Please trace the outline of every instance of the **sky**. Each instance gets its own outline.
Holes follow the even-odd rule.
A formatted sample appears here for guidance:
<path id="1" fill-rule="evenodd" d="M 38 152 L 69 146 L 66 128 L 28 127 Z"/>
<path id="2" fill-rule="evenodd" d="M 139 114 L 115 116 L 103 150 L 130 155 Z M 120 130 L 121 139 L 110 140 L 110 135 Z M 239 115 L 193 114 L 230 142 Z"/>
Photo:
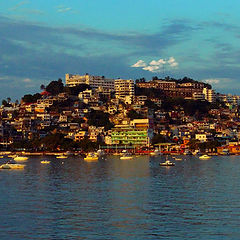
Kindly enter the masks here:
<path id="1" fill-rule="evenodd" d="M 61 78 L 65 81 L 65 73 L 99 75 L 111 78 L 135 79 L 145 77 L 148 81 L 154 76 L 163 77 L 168 76 L 176 78 L 190 77 L 196 80 L 210 83 L 217 92 L 235 94 L 240 95 L 240 7 L 239 0 L 203 0 L 199 1 L 191 0 L 110 0 L 50 0 L 22 0 L 2 0 L 0 4 L 0 100 L 10 97 L 12 100 L 19 99 L 24 95 L 39 92 L 41 84 L 47 85 L 51 81 Z"/>

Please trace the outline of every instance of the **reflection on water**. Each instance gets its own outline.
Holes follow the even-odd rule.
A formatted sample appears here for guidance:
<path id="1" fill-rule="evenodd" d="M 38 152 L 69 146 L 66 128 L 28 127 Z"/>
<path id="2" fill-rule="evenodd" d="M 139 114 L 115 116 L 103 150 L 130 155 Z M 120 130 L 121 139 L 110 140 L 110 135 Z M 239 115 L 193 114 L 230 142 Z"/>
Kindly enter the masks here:
<path id="1" fill-rule="evenodd" d="M 176 167 L 160 167 L 159 162 L 165 159 L 161 156 L 153 158 L 146 156 L 137 157 L 132 160 L 120 160 L 118 156 L 108 156 L 106 160 L 88 163 L 77 157 L 70 157 L 66 159 L 57 159 L 53 157 L 29 159 L 24 170 L 0 170 L 0 219 L 1 227 L 0 240 L 31 239 L 165 239 L 240 239 L 240 202 L 240 183 L 239 179 L 240 167 L 240 157 L 236 156 L 214 157 L 210 160 L 204 161 L 192 156 L 184 156 L 182 161 L 176 161 Z M 51 164 L 40 164 L 41 160 L 50 160 Z"/>

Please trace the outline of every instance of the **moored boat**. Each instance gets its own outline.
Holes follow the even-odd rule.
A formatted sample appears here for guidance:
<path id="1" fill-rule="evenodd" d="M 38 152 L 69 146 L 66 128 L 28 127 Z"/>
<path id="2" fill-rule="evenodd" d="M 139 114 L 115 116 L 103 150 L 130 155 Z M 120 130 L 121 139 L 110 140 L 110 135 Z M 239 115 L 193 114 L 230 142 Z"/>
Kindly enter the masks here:
<path id="1" fill-rule="evenodd" d="M 128 154 L 125 154 L 119 158 L 122 160 L 132 160 L 133 158 L 134 157 Z"/>
<path id="2" fill-rule="evenodd" d="M 161 166 L 175 166 L 175 163 L 171 162 L 168 160 L 165 161 L 165 162 L 158 164 Z"/>
<path id="3" fill-rule="evenodd" d="M 47 160 L 44 160 L 40 162 L 43 164 L 49 164 L 51 162 Z"/>
<path id="4" fill-rule="evenodd" d="M 14 159 L 14 161 L 19 162 L 23 162 L 28 160 L 28 157 L 24 156 L 16 156 L 12 159 Z"/>
<path id="5" fill-rule="evenodd" d="M 84 159 L 84 161 L 98 161 L 99 157 L 96 153 L 91 153 L 93 152 L 89 153 L 88 153 Z"/>
<path id="6" fill-rule="evenodd" d="M 10 163 L 4 163 L 6 164 L 2 164 L 0 167 L 0 169 L 24 169 L 25 165 L 24 164 Z"/>
<path id="7" fill-rule="evenodd" d="M 57 156 L 56 157 L 56 158 L 61 159 L 66 159 L 68 157 L 65 155 L 59 155 Z"/>
<path id="8" fill-rule="evenodd" d="M 152 152 L 150 152 L 150 156 L 156 156 L 161 155 L 161 152 L 157 149 L 156 149 Z"/>
<path id="9" fill-rule="evenodd" d="M 201 156 L 200 155 L 199 159 L 210 159 L 212 157 L 206 154 Z"/>

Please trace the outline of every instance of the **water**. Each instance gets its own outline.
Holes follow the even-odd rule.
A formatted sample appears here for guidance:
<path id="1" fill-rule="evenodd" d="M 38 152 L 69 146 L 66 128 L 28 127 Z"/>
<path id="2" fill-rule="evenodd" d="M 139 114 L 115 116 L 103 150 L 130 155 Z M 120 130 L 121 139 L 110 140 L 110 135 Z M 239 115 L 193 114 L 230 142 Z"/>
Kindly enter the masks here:
<path id="1" fill-rule="evenodd" d="M 176 161 L 176 167 L 159 167 L 159 161 L 164 161 L 163 157 L 151 158 L 147 156 L 138 157 L 131 160 L 121 160 L 116 156 L 108 156 L 105 161 L 86 163 L 81 158 L 73 157 L 62 159 L 33 157 L 29 159 L 24 170 L 0 170 L 0 240 L 47 239 L 57 240 L 68 239 L 112 239 L 222 239 L 240 239 L 240 156 L 213 157 L 209 160 L 201 160 L 192 156 L 188 157 L 184 156 L 182 161 Z M 43 159 L 51 160 L 51 164 L 40 164 Z"/>

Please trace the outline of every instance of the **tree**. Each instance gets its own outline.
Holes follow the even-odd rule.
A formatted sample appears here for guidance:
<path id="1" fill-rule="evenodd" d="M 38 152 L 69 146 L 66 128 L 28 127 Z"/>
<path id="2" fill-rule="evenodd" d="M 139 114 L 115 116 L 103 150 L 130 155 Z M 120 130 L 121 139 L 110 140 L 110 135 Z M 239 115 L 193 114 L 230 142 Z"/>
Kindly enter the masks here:
<path id="1" fill-rule="evenodd" d="M 46 87 L 46 91 L 51 93 L 52 95 L 56 95 L 64 91 L 64 86 L 62 82 L 62 79 L 58 79 L 58 81 L 53 81 L 49 83 Z"/>
<path id="2" fill-rule="evenodd" d="M 131 119 L 131 120 L 136 119 L 141 119 L 144 117 L 142 115 L 138 113 L 134 110 L 133 109 L 131 110 L 127 113 L 127 117 Z"/>
<path id="3" fill-rule="evenodd" d="M 161 134 L 157 134 L 153 136 L 155 137 L 152 138 L 152 143 L 153 145 L 159 143 L 165 143 L 166 142 L 166 138 L 162 135 Z"/>
<path id="4" fill-rule="evenodd" d="M 43 96 L 40 95 L 42 94 L 37 93 L 33 95 L 29 94 L 27 94 L 22 97 L 22 101 L 26 103 L 34 103 Z"/>
<path id="5" fill-rule="evenodd" d="M 45 85 L 41 84 L 40 88 L 41 90 L 45 90 Z"/>
<path id="6" fill-rule="evenodd" d="M 6 100 L 4 98 L 2 101 L 2 105 L 5 106 L 9 105 L 8 104 Z"/>
<path id="7" fill-rule="evenodd" d="M 88 118 L 88 124 L 91 125 L 98 127 L 104 127 L 106 131 L 107 130 L 111 129 L 113 126 L 113 125 L 109 120 L 109 114 L 102 111 L 97 111 L 93 110 L 89 113 Z"/>

